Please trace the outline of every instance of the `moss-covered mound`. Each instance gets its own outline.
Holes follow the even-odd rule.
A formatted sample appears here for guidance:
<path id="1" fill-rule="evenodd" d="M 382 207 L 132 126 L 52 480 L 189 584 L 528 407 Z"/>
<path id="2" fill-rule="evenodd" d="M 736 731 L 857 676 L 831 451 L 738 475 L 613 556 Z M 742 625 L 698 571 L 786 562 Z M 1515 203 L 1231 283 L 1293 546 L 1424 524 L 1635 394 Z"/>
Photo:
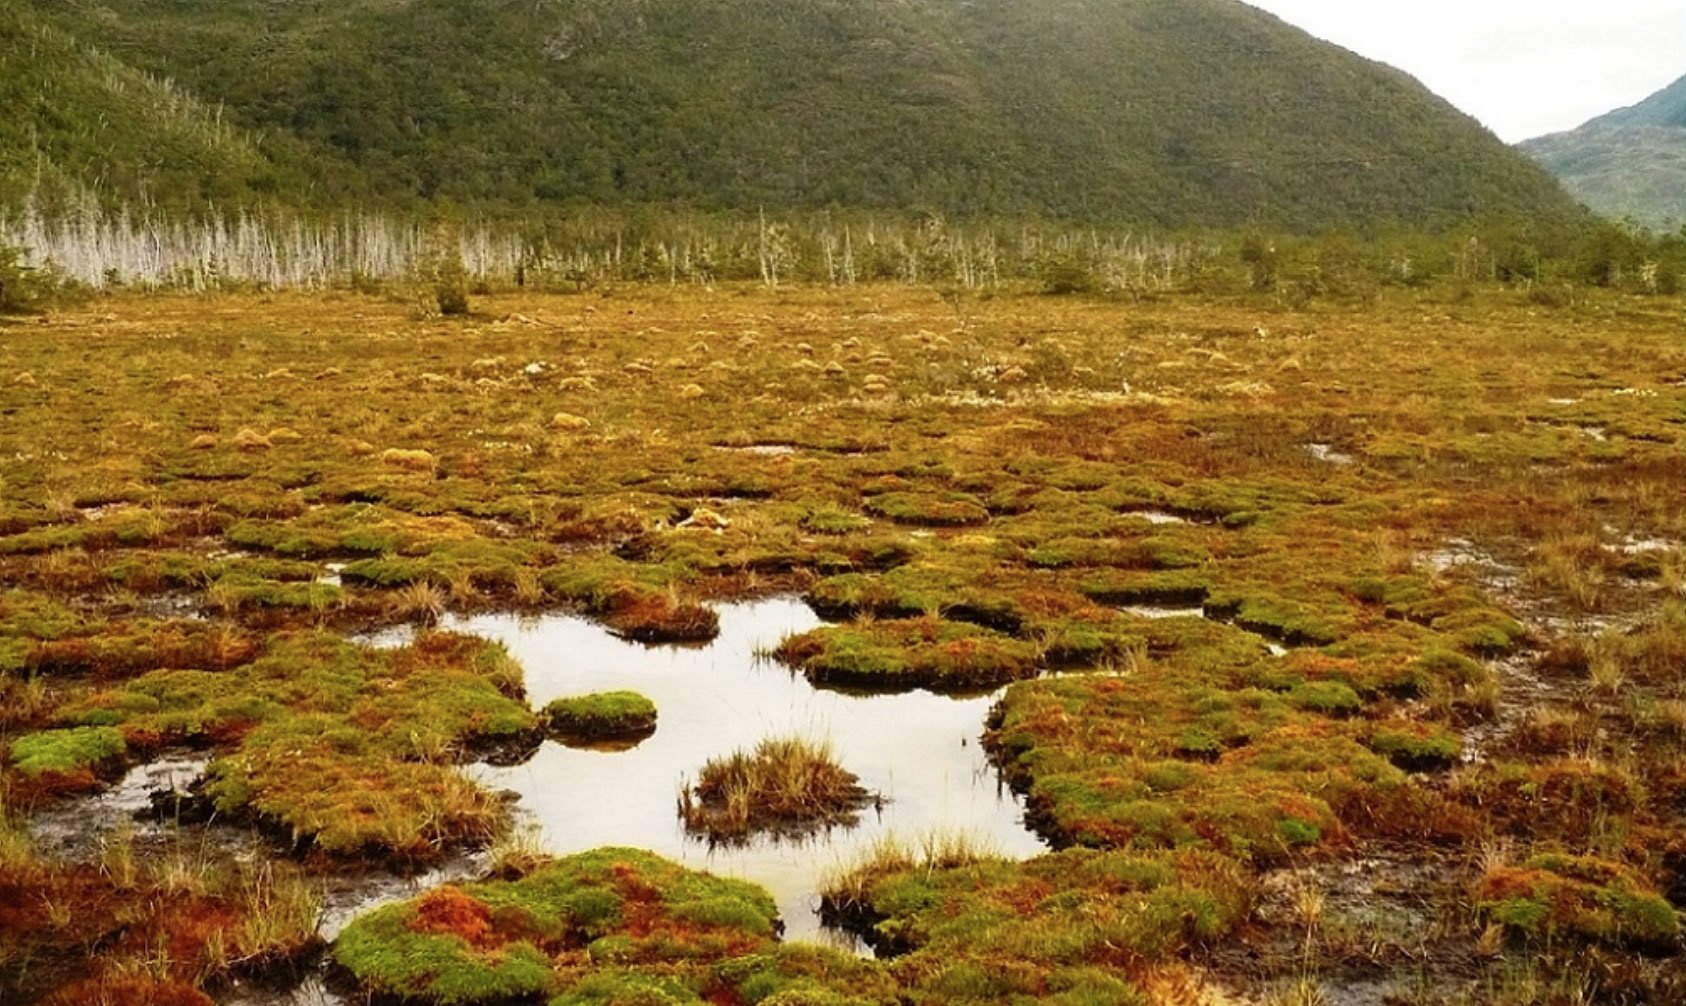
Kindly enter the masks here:
<path id="1" fill-rule="evenodd" d="M 639 693 L 628 691 L 615 691 L 555 699 L 545 706 L 542 715 L 549 732 L 563 741 L 623 741 L 645 737 L 654 732 L 657 724 L 657 708 L 653 702 Z"/>
<path id="2" fill-rule="evenodd" d="M 633 640 L 650 643 L 708 641 L 718 633 L 718 613 L 706 606 L 677 596 L 660 582 L 660 574 L 625 563 L 612 556 L 583 556 L 551 567 L 538 578 L 545 592 L 602 619 L 615 633 Z"/>
<path id="3" fill-rule="evenodd" d="M 1476 885 L 1477 906 L 1488 919 L 1529 938 L 1544 941 L 1565 937 L 1617 946 L 1633 946 L 1656 951 L 1678 948 L 1681 930 L 1679 917 L 1673 906 L 1629 867 L 1595 858 L 1552 853 L 1534 856 L 1519 866 L 1496 866 L 1487 870 Z"/>
<path id="4" fill-rule="evenodd" d="M 467 748 L 516 740 L 535 729 L 535 717 L 519 699 L 522 672 L 501 647 L 470 636 L 426 633 L 409 646 L 389 652 L 362 647 L 326 633 L 297 633 L 278 636 L 261 659 L 229 671 L 156 670 L 116 687 L 96 691 L 60 712 L 64 723 L 101 729 L 133 750 L 155 750 L 169 744 L 209 744 L 219 752 L 209 766 L 206 794 L 222 814 L 254 816 L 316 847 L 339 854 L 366 850 L 425 858 L 450 844 L 487 838 L 504 813 L 495 798 L 459 774 L 455 765 Z"/>
<path id="5" fill-rule="evenodd" d="M 608 993 L 617 982 L 626 989 L 664 981 L 655 974 L 631 978 L 609 969 L 703 965 L 771 950 L 778 927 L 773 900 L 757 886 L 690 871 L 641 850 L 606 848 L 544 864 L 521 878 L 438 887 L 416 898 L 379 908 L 354 920 L 334 942 L 333 957 L 365 992 L 417 1003 L 470 1004 L 563 994 L 578 1002 L 625 1002 Z"/>
<path id="6" fill-rule="evenodd" d="M 63 792 L 91 788 L 97 785 L 97 774 L 110 768 L 127 750 L 122 732 L 110 727 L 76 727 L 68 729 L 45 731 L 22 736 L 11 743 L 8 759 L 13 769 L 32 787 L 51 792 Z"/>
<path id="7" fill-rule="evenodd" d="M 1281 692 L 1255 688 L 1234 691 L 1166 678 L 1079 676 L 1018 685 L 1008 692 L 985 739 L 1016 784 L 1025 788 L 1035 825 L 1053 840 L 1098 847 L 1209 848 L 1252 861 L 1276 861 L 1298 847 L 1328 844 L 1343 835 L 1348 825 L 1389 828 L 1409 825 L 1420 802 L 1431 799 L 1386 758 L 1363 745 L 1364 727 L 1330 714 L 1330 701 L 1357 704 L 1353 691 L 1339 684 L 1298 685 Z"/>
<path id="8" fill-rule="evenodd" d="M 835 882 L 825 894 L 824 911 L 834 920 L 857 931 L 881 952 L 903 955 L 896 968 L 936 1001 L 998 1002 L 1029 1001 L 1134 1003 L 1149 1001 L 1130 979 L 1194 945 L 1221 937 L 1246 916 L 1250 906 L 1242 868 L 1227 857 L 1189 852 L 1159 855 L 1069 850 L 1018 863 L 968 854 L 921 857 L 889 848 Z"/>
<path id="9" fill-rule="evenodd" d="M 917 619 L 824 627 L 786 639 L 776 650 L 778 658 L 806 674 L 816 684 L 886 689 L 925 688 L 936 690 L 965 690 L 987 688 L 1033 676 L 1039 669 L 1040 655 L 1036 646 L 996 631 L 972 625 L 931 617 Z"/>
<path id="10" fill-rule="evenodd" d="M 968 494 L 960 493 L 926 493 L 897 491 L 869 497 L 864 506 L 868 513 L 902 523 L 922 526 L 959 527 L 988 523 L 989 512 L 978 499 Z"/>

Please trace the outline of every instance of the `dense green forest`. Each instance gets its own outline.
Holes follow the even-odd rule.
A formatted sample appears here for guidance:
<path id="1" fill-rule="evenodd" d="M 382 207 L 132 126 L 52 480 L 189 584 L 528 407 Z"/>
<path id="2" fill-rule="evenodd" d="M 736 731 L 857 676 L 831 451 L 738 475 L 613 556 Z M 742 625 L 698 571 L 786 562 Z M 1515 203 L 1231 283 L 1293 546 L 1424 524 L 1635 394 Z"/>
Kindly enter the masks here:
<path id="1" fill-rule="evenodd" d="M 1561 179 L 1570 192 L 1597 212 L 1616 218 L 1628 218 L 1653 227 L 1672 229 L 1686 221 L 1686 77 L 1635 105 L 1608 113 L 1575 130 L 1527 141 L 1522 148 Z"/>
<path id="2" fill-rule="evenodd" d="M 7 110 L 0 118 L 0 209 L 10 208 L 29 190 L 57 193 L 87 188 L 128 203 L 186 205 L 249 200 L 279 187 L 270 155 L 245 131 L 234 128 L 228 118 L 162 77 L 142 72 L 15 4 L 0 5 L 0 106 Z"/>
<path id="3" fill-rule="evenodd" d="M 168 208 L 261 201 L 328 208 L 354 203 L 402 210 L 445 200 L 481 213 L 524 213 L 570 206 L 685 206 L 703 209 L 927 209 L 960 218 L 1013 217 L 1163 227 L 1369 228 L 1400 223 L 1435 229 L 1493 213 L 1570 222 L 1579 210 L 1546 173 L 1405 75 L 1327 44 L 1235 0 L 555 0 L 15 0 L 0 17 L 6 107 L 24 110 L 0 127 L 0 182 L 15 193 L 43 181 L 94 186 L 107 201 L 143 199 Z"/>

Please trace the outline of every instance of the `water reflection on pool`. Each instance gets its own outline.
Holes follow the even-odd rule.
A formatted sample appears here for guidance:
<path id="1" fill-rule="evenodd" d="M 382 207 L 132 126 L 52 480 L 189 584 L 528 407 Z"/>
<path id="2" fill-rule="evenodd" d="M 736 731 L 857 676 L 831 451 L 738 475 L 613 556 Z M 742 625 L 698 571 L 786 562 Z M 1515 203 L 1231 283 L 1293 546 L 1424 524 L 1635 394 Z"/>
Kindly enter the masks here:
<path id="1" fill-rule="evenodd" d="M 912 840 L 931 831 L 962 831 L 985 839 L 1003 854 L 1022 858 L 1043 850 L 1043 844 L 1024 826 L 1022 805 L 1000 780 L 978 743 L 994 695 L 956 698 L 922 692 L 859 696 L 821 690 L 757 653 L 820 623 L 808 608 L 791 599 L 720 606 L 720 636 L 706 647 L 648 647 L 621 640 L 593 623 L 571 616 L 486 615 L 448 619 L 443 627 L 502 641 L 525 668 L 529 697 L 536 708 L 559 696 L 631 688 L 651 698 L 660 710 L 657 733 L 630 751 L 585 751 L 547 742 L 530 761 L 515 767 L 474 766 L 472 773 L 486 785 L 518 792 L 548 851 L 563 855 L 607 844 L 648 848 L 689 866 L 757 882 L 774 894 L 787 925 L 787 938 L 838 941 L 819 927 L 816 895 L 826 873 L 858 855 L 888 833 Z M 752 746 L 765 737 L 792 734 L 829 739 L 839 760 L 886 800 L 881 809 L 867 808 L 857 828 L 827 832 L 800 843 L 760 840 L 743 847 L 715 848 L 683 831 L 675 809 L 680 788 L 709 758 Z"/>

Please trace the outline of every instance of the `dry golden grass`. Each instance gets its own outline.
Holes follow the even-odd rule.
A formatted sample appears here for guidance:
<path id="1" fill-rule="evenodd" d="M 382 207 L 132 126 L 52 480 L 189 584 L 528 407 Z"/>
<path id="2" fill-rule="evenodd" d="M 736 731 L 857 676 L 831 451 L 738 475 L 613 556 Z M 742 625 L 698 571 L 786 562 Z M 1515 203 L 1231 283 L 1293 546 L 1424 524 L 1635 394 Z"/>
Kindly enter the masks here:
<path id="1" fill-rule="evenodd" d="M 873 799 L 854 774 L 839 765 L 829 742 L 794 737 L 764 739 L 751 751 L 739 751 L 704 764 L 695 783 L 684 788 L 679 796 L 679 813 L 687 828 L 717 841 L 737 840 L 758 832 L 797 835 L 825 827 L 850 824 L 859 810 Z"/>

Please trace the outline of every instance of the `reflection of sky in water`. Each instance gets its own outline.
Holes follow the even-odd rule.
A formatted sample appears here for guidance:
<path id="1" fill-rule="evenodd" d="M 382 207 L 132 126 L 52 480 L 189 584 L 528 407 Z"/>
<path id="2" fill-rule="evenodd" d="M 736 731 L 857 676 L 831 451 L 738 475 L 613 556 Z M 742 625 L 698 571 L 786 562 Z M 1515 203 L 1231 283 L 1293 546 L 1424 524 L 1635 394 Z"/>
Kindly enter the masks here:
<path id="1" fill-rule="evenodd" d="M 39 852 L 74 860 L 87 860 L 98 855 L 104 842 L 111 839 L 113 832 L 124 830 L 130 835 L 156 836 L 163 832 L 160 822 L 136 816 L 149 809 L 156 794 L 183 793 L 204 771 L 208 761 L 204 756 L 173 755 L 131 768 L 111 788 L 82 799 L 51 805 L 28 821 L 32 840 Z"/>
<path id="2" fill-rule="evenodd" d="M 807 607 L 791 599 L 721 606 L 719 637 L 707 647 L 646 647 L 622 641 L 590 622 L 567 616 L 532 618 L 498 615 L 448 619 L 444 627 L 503 641 L 525 669 L 529 698 L 536 709 L 557 697 L 622 688 L 651 697 L 660 711 L 657 733 L 633 750 L 612 753 L 573 749 L 547 742 L 531 761 L 513 768 L 476 767 L 472 773 L 490 787 L 514 790 L 539 826 L 545 848 L 560 855 L 612 844 L 646 848 L 692 867 L 762 883 L 777 899 L 790 938 L 826 938 L 818 932 L 817 890 L 826 872 L 849 863 L 888 832 L 911 840 L 931 831 L 964 832 L 986 839 L 1003 854 L 1023 857 L 1042 851 L 1042 844 L 1022 825 L 1022 808 L 991 768 L 978 740 L 994 696 L 957 699 L 920 692 L 863 697 L 816 690 L 802 676 L 754 655 L 788 635 L 820 624 Z M 828 832 L 804 843 L 760 841 L 746 847 L 714 849 L 684 833 L 675 810 L 680 786 L 710 758 L 753 745 L 765 737 L 794 734 L 831 740 L 836 757 L 869 788 L 889 799 L 881 811 L 867 807 L 857 828 Z"/>

